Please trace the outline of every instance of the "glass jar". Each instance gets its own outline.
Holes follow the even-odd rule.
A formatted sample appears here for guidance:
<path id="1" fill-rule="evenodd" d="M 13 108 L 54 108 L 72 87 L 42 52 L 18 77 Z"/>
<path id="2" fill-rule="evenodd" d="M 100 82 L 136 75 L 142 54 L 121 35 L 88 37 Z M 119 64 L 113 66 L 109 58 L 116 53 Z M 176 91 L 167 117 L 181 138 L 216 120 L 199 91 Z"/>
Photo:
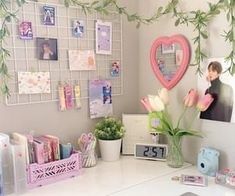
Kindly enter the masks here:
<path id="1" fill-rule="evenodd" d="M 88 151 L 82 152 L 82 166 L 86 168 L 95 166 L 97 163 L 97 159 L 98 159 L 97 155 L 95 151 L 95 149 L 93 149 Z"/>
<path id="2" fill-rule="evenodd" d="M 171 167 L 176 168 L 182 167 L 184 163 L 184 159 L 183 157 L 181 145 L 182 137 L 178 136 L 175 136 L 167 135 L 168 143 L 168 148 L 167 161 L 167 165 Z"/>

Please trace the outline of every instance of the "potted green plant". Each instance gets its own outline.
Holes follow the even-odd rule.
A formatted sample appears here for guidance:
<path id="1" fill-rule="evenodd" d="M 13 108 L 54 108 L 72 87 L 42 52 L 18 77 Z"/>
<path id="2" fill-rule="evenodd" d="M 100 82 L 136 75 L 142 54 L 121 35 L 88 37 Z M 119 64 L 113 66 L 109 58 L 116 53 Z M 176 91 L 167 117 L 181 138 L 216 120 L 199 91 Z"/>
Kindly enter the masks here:
<path id="1" fill-rule="evenodd" d="M 94 133 L 97 139 L 98 139 L 101 155 L 102 160 L 107 161 L 114 161 L 118 160 L 120 156 L 121 142 L 122 139 L 124 135 L 125 131 L 124 127 L 121 121 L 113 117 L 105 117 L 95 125 L 95 128 Z"/>

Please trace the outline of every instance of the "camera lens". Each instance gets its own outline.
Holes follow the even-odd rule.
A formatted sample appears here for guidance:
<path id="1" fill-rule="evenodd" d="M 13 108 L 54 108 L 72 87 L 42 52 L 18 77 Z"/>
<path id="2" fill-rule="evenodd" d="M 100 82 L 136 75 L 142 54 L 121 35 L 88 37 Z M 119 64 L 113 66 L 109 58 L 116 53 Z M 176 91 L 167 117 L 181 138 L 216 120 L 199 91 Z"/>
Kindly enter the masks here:
<path id="1" fill-rule="evenodd" d="M 200 165 L 203 169 L 205 167 L 204 163 L 201 163 Z"/>

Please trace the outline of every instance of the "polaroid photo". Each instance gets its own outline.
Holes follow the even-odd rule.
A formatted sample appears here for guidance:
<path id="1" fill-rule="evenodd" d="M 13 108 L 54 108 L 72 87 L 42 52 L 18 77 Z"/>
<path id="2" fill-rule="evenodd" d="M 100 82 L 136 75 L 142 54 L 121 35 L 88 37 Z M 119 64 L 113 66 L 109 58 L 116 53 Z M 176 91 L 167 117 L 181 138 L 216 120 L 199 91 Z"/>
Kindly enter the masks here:
<path id="1" fill-rule="evenodd" d="M 46 25 L 55 25 L 55 7 L 47 6 L 43 6 L 43 24 Z"/>
<path id="2" fill-rule="evenodd" d="M 84 25 L 84 21 L 80 20 L 73 20 L 73 23 L 72 32 L 75 37 L 79 37 L 79 38 L 83 37 L 85 28 Z"/>
<path id="3" fill-rule="evenodd" d="M 103 22 L 99 20 L 97 20 L 96 23 L 96 53 L 99 54 L 106 54 L 111 55 L 112 53 L 112 23 L 110 22 Z"/>
<path id="4" fill-rule="evenodd" d="M 38 59 L 41 60 L 58 60 L 58 56 L 57 43 L 57 39 L 49 38 L 36 38 L 37 55 Z"/>
<path id="5" fill-rule="evenodd" d="M 113 61 L 111 65 L 111 69 L 110 74 L 112 77 L 118 77 L 120 74 L 120 61 Z"/>
<path id="6" fill-rule="evenodd" d="M 32 24 L 33 23 L 26 21 L 24 21 L 20 23 L 19 26 L 19 35 L 20 39 L 25 40 L 31 40 L 33 39 Z"/>

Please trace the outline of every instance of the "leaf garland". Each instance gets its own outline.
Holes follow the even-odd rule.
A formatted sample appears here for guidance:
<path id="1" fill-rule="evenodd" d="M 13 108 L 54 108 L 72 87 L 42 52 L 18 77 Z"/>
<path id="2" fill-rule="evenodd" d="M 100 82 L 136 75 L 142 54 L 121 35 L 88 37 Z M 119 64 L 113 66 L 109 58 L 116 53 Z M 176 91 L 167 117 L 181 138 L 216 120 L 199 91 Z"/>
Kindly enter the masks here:
<path id="1" fill-rule="evenodd" d="M 225 41 L 231 43 L 232 47 L 232 49 L 229 55 L 225 58 L 227 62 L 231 63 L 230 64 L 229 68 L 225 71 L 229 71 L 231 75 L 234 75 L 235 73 L 235 39 L 234 35 L 235 21 L 235 1 L 233 0 L 224 0 L 224 5 L 225 5 L 224 9 L 226 12 L 227 21 L 228 21 L 230 25 L 229 24 L 230 29 L 228 31 L 224 31 L 224 34 L 222 35 L 225 39 Z"/>
<path id="2" fill-rule="evenodd" d="M 196 67 L 196 73 L 202 74 L 201 65 L 202 60 L 207 57 L 205 52 L 202 47 L 202 42 L 206 40 L 208 36 L 207 26 L 209 22 L 223 10 L 226 14 L 230 29 L 228 31 L 224 31 L 222 35 L 225 39 L 225 41 L 231 43 L 231 51 L 225 59 L 230 62 L 230 66 L 227 70 L 231 75 L 235 75 L 235 39 L 234 35 L 235 15 L 235 0 L 219 0 L 216 4 L 208 3 L 209 9 L 207 12 L 199 10 L 191 11 L 189 12 L 179 11 L 178 6 L 179 0 L 170 0 L 166 6 L 164 7 L 161 6 L 157 8 L 153 15 L 149 17 L 143 17 L 136 13 L 128 14 L 127 8 L 122 6 L 118 5 L 117 0 L 96 0 L 90 3 L 86 2 L 82 2 L 78 0 L 64 0 L 65 7 L 74 6 L 80 7 L 85 14 L 88 14 L 94 11 L 106 15 L 108 15 L 114 12 L 122 15 L 126 16 L 128 21 L 136 23 L 137 29 L 142 24 L 151 24 L 158 21 L 160 17 L 171 13 L 173 18 L 176 18 L 175 22 L 175 26 L 182 25 L 193 25 L 196 36 L 192 39 L 194 44 L 196 45 L 195 51 L 195 57 L 194 61 L 191 65 Z M 10 56 L 10 52 L 4 48 L 4 41 L 6 37 L 10 35 L 7 23 L 17 19 L 17 10 L 27 1 L 23 0 L 16 0 L 12 2 L 8 0 L 0 0 L 0 16 L 2 23 L 0 31 L 0 90 L 3 96 L 9 96 L 9 89 L 7 85 L 7 82 L 9 78 L 8 69 L 6 63 L 7 58 Z M 18 9 L 14 11 L 10 11 L 9 7 L 11 3 L 17 3 Z"/>

